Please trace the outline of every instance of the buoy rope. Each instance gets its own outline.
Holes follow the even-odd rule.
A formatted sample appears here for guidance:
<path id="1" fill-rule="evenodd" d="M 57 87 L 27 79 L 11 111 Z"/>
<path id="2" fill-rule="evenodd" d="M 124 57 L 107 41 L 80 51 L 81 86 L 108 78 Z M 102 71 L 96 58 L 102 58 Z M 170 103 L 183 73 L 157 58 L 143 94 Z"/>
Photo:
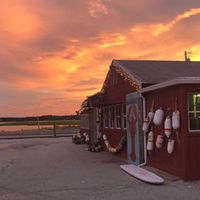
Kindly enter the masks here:
<path id="1" fill-rule="evenodd" d="M 119 143 L 116 147 L 112 147 L 109 142 L 106 135 L 104 133 L 103 138 L 106 146 L 109 151 L 109 152 L 116 153 L 121 151 L 125 145 L 127 141 L 127 138 L 125 134 L 121 139 Z"/>

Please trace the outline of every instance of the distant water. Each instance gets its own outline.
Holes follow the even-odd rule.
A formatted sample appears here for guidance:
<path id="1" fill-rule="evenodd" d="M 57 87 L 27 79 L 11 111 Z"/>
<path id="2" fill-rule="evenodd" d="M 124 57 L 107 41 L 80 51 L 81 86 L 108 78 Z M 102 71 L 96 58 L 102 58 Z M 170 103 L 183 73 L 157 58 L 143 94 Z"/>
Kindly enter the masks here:
<path id="1" fill-rule="evenodd" d="M 19 125 L 17 126 L 0 126 L 0 132 L 12 132 L 19 131 L 34 130 L 38 130 L 38 126 L 36 125 Z M 53 126 L 51 125 L 42 125 L 41 124 L 40 129 L 53 129 Z"/>

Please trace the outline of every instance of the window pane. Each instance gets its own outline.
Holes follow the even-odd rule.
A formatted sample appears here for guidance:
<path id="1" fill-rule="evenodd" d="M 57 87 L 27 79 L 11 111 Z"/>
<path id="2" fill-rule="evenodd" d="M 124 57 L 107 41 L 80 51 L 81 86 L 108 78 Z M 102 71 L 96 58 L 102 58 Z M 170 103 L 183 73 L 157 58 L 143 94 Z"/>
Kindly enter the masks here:
<path id="1" fill-rule="evenodd" d="M 113 127 L 111 128 L 115 127 L 115 111 L 113 106 L 111 107 L 110 108 L 110 117 L 111 115 L 110 123 L 110 127 Z"/>
<path id="2" fill-rule="evenodd" d="M 188 97 L 189 111 L 200 111 L 200 94 L 189 94 Z"/>
<path id="3" fill-rule="evenodd" d="M 126 117 L 124 117 L 124 128 L 126 128 Z"/>
<path id="4" fill-rule="evenodd" d="M 116 123 L 116 127 L 119 128 L 123 127 L 122 126 L 122 105 L 119 105 L 119 104 L 115 106 L 115 113 L 116 111 L 115 115 L 116 113 L 115 117 L 116 121 L 115 119 Z"/>
<path id="5" fill-rule="evenodd" d="M 193 94 L 189 94 L 188 97 L 188 99 L 189 111 L 193 111 L 194 109 L 193 96 Z"/>
<path id="6" fill-rule="evenodd" d="M 190 130 L 200 130 L 200 113 L 195 112 L 193 113 L 189 113 L 189 120 L 190 126 Z"/>

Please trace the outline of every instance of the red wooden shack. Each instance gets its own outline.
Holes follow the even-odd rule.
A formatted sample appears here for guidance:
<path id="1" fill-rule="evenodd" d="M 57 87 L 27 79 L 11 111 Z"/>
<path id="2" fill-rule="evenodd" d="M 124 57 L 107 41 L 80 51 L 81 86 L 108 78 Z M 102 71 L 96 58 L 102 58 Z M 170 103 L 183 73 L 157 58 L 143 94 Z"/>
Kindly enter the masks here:
<path id="1" fill-rule="evenodd" d="M 152 124 L 153 131 L 154 133 L 153 150 L 149 152 L 147 159 L 148 165 L 157 168 L 175 175 L 187 180 L 200 179 L 200 156 L 199 158 L 200 150 L 200 77 L 182 77 L 141 89 L 141 93 L 144 95 L 146 102 L 146 110 L 148 110 L 151 106 L 152 101 L 154 101 L 154 111 L 161 107 L 165 114 L 166 114 L 161 124 L 159 125 Z M 165 126 L 164 121 L 168 115 L 173 120 L 173 112 L 178 111 L 180 116 L 180 123 L 179 127 L 171 128 L 169 135 L 165 135 Z M 164 138 L 164 141 L 162 147 L 156 149 L 156 138 L 162 134 Z M 168 150 L 168 146 L 170 141 L 174 141 L 174 148 L 172 152 Z"/>
<path id="2" fill-rule="evenodd" d="M 192 131 L 188 130 L 188 121 L 193 124 L 198 122 L 189 117 L 193 113 L 188 113 L 187 107 L 188 103 L 188 98 L 187 93 L 193 91 L 198 96 L 197 92 L 200 87 L 200 62 L 184 61 L 158 61 L 126 60 L 113 60 L 110 67 L 100 93 L 101 98 L 98 107 L 100 115 L 101 129 L 101 133 L 106 136 L 106 146 L 110 148 L 111 152 L 115 152 L 130 163 L 140 164 L 143 162 L 148 162 L 148 164 L 159 169 L 166 171 L 181 177 L 186 180 L 199 178 L 200 176 L 197 170 L 200 165 L 200 161 L 197 157 L 199 151 L 200 141 L 198 130 Z M 165 140 L 164 147 L 160 149 L 155 149 L 146 155 L 146 134 L 142 130 L 142 125 L 147 113 L 152 105 L 154 99 L 154 109 L 160 106 L 165 108 L 165 114 L 171 112 L 170 117 L 175 105 L 175 99 L 178 99 L 178 108 L 181 114 L 181 126 L 179 132 L 179 139 L 180 145 L 175 145 L 175 151 L 169 155 L 166 151 L 167 139 Z M 120 152 L 115 151 L 124 136 L 127 136 L 127 144 Z M 152 125 L 152 128 L 155 133 L 155 137 L 162 131 L 161 127 Z M 191 85 L 185 80 L 194 81 Z M 178 84 L 173 85 L 174 79 Z M 172 84 L 168 87 L 164 87 L 169 83 Z M 195 117 L 199 116 L 197 111 Z M 180 82 L 184 80 L 185 82 Z"/>

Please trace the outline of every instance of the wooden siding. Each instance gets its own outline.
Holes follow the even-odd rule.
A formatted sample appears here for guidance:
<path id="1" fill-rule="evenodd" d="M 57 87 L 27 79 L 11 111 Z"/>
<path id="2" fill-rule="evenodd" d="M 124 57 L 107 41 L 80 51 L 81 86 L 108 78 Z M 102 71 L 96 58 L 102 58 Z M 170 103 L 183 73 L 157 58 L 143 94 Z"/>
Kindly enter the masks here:
<path id="1" fill-rule="evenodd" d="M 112 84 L 111 77 L 113 76 L 107 77 L 109 78 L 107 84 L 105 88 L 105 92 L 103 96 L 103 105 L 111 105 L 116 104 L 125 103 L 125 100 L 126 94 L 133 92 L 134 92 L 134 88 L 130 86 L 129 82 L 122 77 L 117 73 L 116 72 L 117 78 L 117 84 L 113 85 Z"/>
<path id="2" fill-rule="evenodd" d="M 200 131 L 194 132 L 189 131 L 188 120 L 188 111 L 187 109 L 188 105 L 187 98 L 187 94 L 191 92 L 200 92 L 200 84 L 198 85 L 199 84 L 195 85 L 183 85 L 181 86 L 182 104 L 182 112 L 184 117 L 184 121 L 182 123 L 182 127 L 184 131 L 185 147 L 184 151 L 185 159 L 185 166 L 186 170 L 185 177 L 186 180 L 191 180 L 200 179 L 200 153 Z"/>
<path id="3" fill-rule="evenodd" d="M 116 73 L 117 77 L 117 83 L 115 84 L 114 85 L 111 79 L 112 75 L 109 76 L 108 79 L 106 87 L 104 89 L 104 94 L 102 100 L 103 104 L 102 105 L 103 107 L 108 106 L 119 104 L 125 104 L 126 95 L 129 93 L 134 92 L 134 88 L 130 86 L 129 82 L 123 77 L 118 73 Z M 102 132 L 107 135 L 109 141 L 112 146 L 115 147 L 119 144 L 121 137 L 127 134 L 126 129 L 120 128 L 103 128 Z M 123 151 L 116 154 L 122 158 L 127 160 L 127 147 L 126 147 L 122 150 Z"/>
<path id="4" fill-rule="evenodd" d="M 163 146 L 161 149 L 154 148 L 156 149 L 148 154 L 148 164 L 153 167 L 157 168 L 175 175 L 180 177 L 186 180 L 198 179 L 200 178 L 200 174 L 199 170 L 200 166 L 200 160 L 199 156 L 200 152 L 200 132 L 193 133 L 189 133 L 188 128 L 188 119 L 187 100 L 187 96 L 188 92 L 194 91 L 200 87 L 200 85 L 176 85 L 178 86 L 173 86 L 166 88 L 160 89 L 144 94 L 146 98 L 146 102 L 147 106 L 146 105 L 147 113 L 151 105 L 153 98 L 155 102 L 154 111 L 162 106 L 166 114 L 168 108 L 171 108 L 170 116 L 174 110 L 175 106 L 175 100 L 178 96 L 178 109 L 181 115 L 181 126 L 179 130 L 178 129 L 180 142 L 179 143 L 176 134 L 174 134 L 175 144 L 175 151 L 171 154 L 167 154 L 167 137 L 165 136 L 164 148 Z M 154 126 L 155 139 L 154 142 L 156 141 L 156 137 L 163 130 L 164 124 L 160 126 Z"/>

